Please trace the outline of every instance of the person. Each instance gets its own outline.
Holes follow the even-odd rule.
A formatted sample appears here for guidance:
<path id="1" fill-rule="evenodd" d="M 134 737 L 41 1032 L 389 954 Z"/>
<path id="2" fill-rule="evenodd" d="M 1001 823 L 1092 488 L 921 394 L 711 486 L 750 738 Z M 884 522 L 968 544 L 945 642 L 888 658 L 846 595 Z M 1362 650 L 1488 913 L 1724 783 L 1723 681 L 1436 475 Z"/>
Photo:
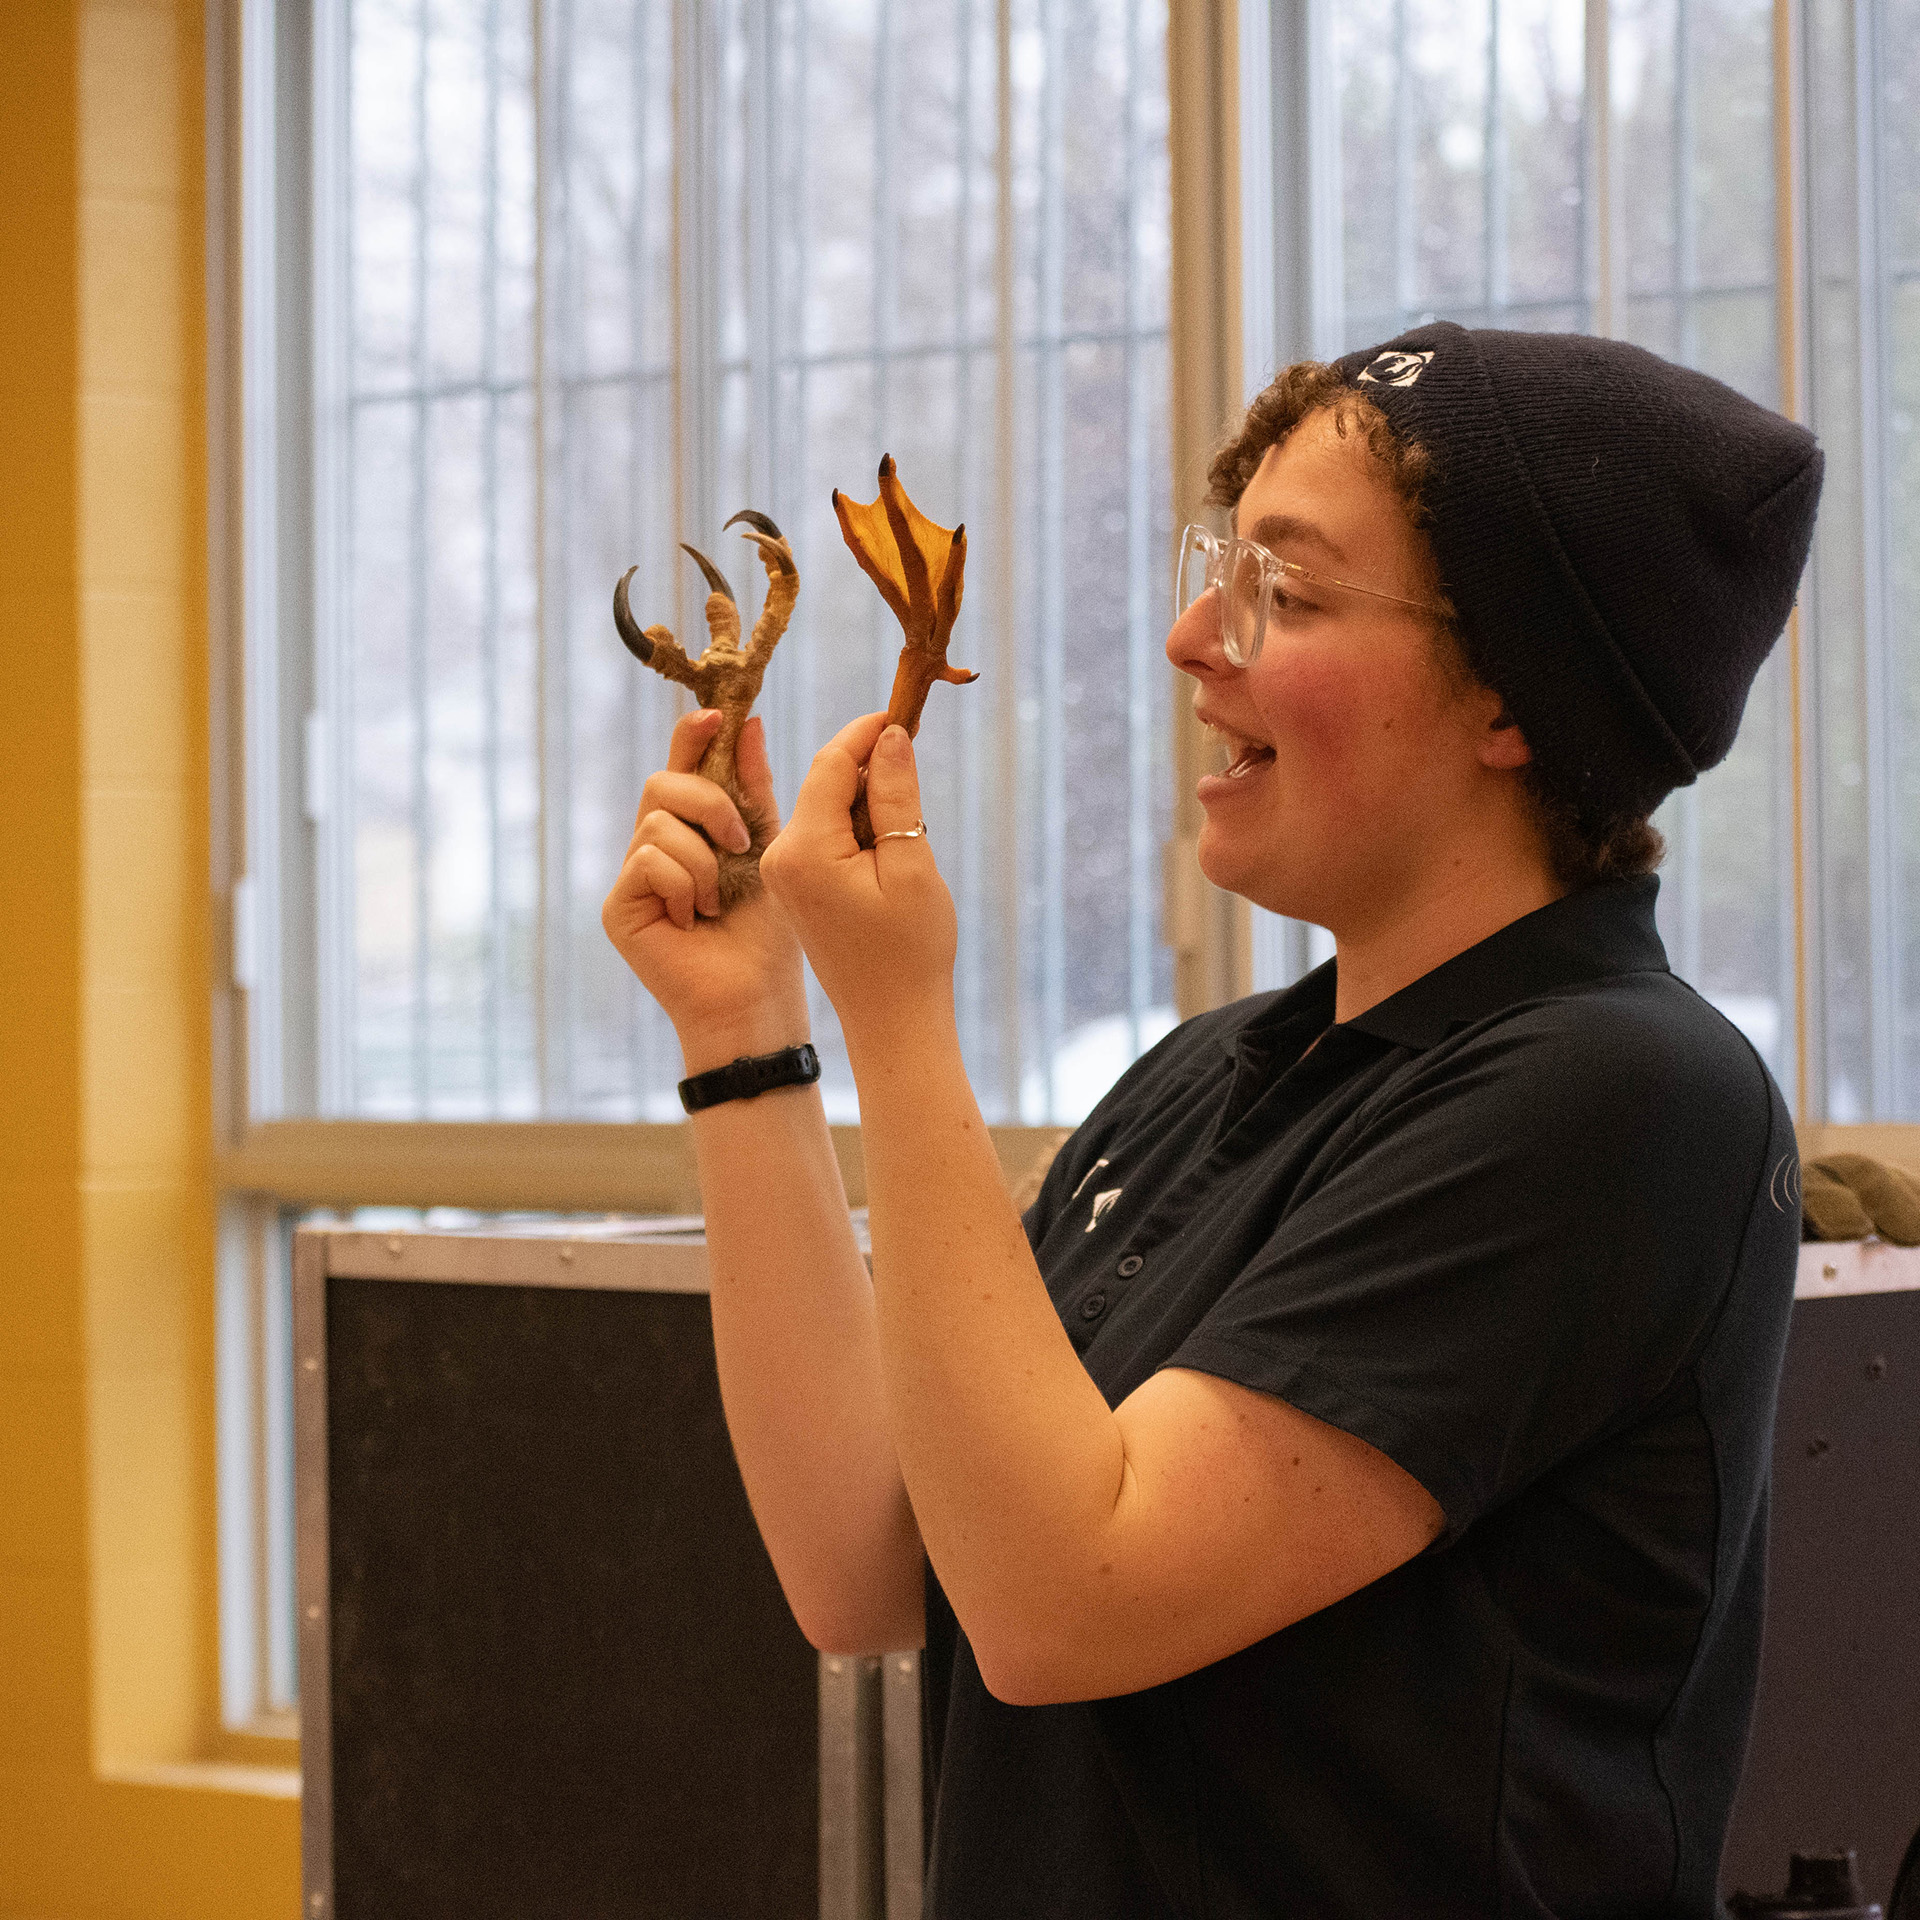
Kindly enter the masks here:
<path id="1" fill-rule="evenodd" d="M 1618 342 L 1435 325 L 1326 366 L 1290 367 L 1257 399 L 1211 471 L 1235 538 L 1188 531 L 1168 652 L 1226 758 L 1201 784 L 1200 865 L 1214 884 L 1333 932 L 1337 957 L 1293 986 L 1190 1019 L 1126 1073 L 1060 1153 L 1022 1223 L 961 1066 L 952 995 L 956 916 L 920 818 L 911 743 L 872 714 L 822 749 L 764 863 L 765 894 L 717 919 L 712 843 L 745 845 L 736 809 L 692 771 L 716 715 L 681 720 L 604 913 L 607 932 L 675 1022 L 690 1077 L 720 1098 L 694 1115 L 723 1403 L 752 1506 L 800 1626 L 822 1650 L 924 1647 L 931 1920 L 1021 1916 L 1709 1916 L 1753 1691 L 1760 1629 L 1770 1420 L 1800 1234 L 1793 1126 L 1764 1064 L 1739 1031 L 1668 971 L 1654 922 L 1657 802 L 1729 751 L 1753 677 L 1783 627 L 1808 548 L 1822 465 L 1810 435 L 1715 382 Z M 807 1034 L 803 950 L 839 1015 L 860 1099 L 873 1263 L 862 1267 L 815 1089 L 723 1097 Z M 750 728 L 741 763 L 754 804 L 774 806 L 763 743 Z M 864 769 L 877 846 L 860 850 L 847 817 Z"/>

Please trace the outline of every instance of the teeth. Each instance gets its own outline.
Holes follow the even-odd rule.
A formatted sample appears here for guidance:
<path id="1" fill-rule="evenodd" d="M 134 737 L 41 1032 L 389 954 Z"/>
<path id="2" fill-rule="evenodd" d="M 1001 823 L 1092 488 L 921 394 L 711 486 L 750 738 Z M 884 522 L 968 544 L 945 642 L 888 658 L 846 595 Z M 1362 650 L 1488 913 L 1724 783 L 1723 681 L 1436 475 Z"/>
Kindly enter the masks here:
<path id="1" fill-rule="evenodd" d="M 1208 722 L 1208 731 L 1227 756 L 1228 763 L 1223 770 L 1225 777 L 1240 779 L 1272 757 L 1272 750 L 1263 744 L 1250 740 L 1214 723 Z"/>

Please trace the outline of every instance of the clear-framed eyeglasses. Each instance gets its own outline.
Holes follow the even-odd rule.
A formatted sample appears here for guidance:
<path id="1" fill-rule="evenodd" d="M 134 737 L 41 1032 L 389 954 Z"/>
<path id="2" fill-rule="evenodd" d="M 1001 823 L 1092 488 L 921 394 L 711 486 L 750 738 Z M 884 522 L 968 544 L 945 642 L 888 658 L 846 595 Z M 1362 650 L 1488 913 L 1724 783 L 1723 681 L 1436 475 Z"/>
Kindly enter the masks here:
<path id="1" fill-rule="evenodd" d="M 1276 607 L 1284 611 L 1293 604 L 1295 587 L 1324 596 L 1351 592 L 1439 617 L 1444 609 L 1307 569 L 1251 542 L 1236 538 L 1221 540 L 1205 527 L 1194 523 L 1183 532 L 1175 583 L 1175 618 L 1210 591 L 1218 594 L 1222 650 L 1236 667 L 1247 668 L 1259 657 L 1270 615 Z"/>

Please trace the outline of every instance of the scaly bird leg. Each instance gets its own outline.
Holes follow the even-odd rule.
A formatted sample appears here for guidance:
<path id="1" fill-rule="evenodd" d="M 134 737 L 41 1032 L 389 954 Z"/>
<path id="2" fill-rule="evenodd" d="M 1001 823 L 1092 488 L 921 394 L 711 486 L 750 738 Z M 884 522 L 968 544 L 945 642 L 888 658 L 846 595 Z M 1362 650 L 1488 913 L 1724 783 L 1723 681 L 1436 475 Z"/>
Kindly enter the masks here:
<path id="1" fill-rule="evenodd" d="M 798 577 L 788 544 L 776 525 L 765 515 L 744 509 L 725 524 L 730 527 L 743 520 L 751 523 L 742 537 L 758 546 L 769 577 L 768 595 L 748 646 L 743 652 L 738 646 L 739 616 L 730 592 L 720 601 L 725 584 L 704 557 L 688 550 L 720 589 L 708 603 L 708 617 L 714 640 L 698 664 L 708 688 L 700 697 L 723 712 L 723 722 L 703 758 L 701 769 L 709 778 L 732 768 L 741 731 L 759 691 L 768 661 L 787 625 L 797 597 Z"/>
<path id="2" fill-rule="evenodd" d="M 874 503 L 854 503 L 836 490 L 832 499 L 847 545 L 903 626 L 904 640 L 889 701 L 888 720 L 915 736 L 930 687 L 938 681 L 962 686 L 979 676 L 948 665 L 945 655 L 963 593 L 966 544 L 964 525 L 950 530 L 929 521 L 909 500 L 890 454 L 879 463 L 879 495 Z M 856 838 L 862 847 L 874 844 L 863 784 L 851 814 Z"/>
<path id="3" fill-rule="evenodd" d="M 723 721 L 703 754 L 697 771 L 726 790 L 748 827 L 752 845 L 746 854 L 716 847 L 722 912 L 758 890 L 760 853 L 772 838 L 773 822 L 747 796 L 737 773 L 736 758 L 739 738 L 763 678 L 766 664 L 792 613 L 799 581 L 786 541 L 770 520 L 750 511 L 744 516 L 756 530 L 744 536 L 760 545 L 770 580 L 767 602 L 747 650 L 740 649 L 740 612 L 724 576 L 705 555 L 688 545 L 682 548 L 700 569 L 711 590 L 704 608 L 710 643 L 697 661 L 690 659 L 664 626 L 640 631 L 627 603 L 632 569 L 621 580 L 614 594 L 615 625 L 634 657 L 691 690 L 703 706 L 719 709 Z"/>
<path id="4" fill-rule="evenodd" d="M 726 579 L 706 556 L 686 543 L 681 543 L 682 549 L 699 567 L 711 590 L 704 609 L 710 636 L 709 646 L 698 663 L 702 666 L 725 664 L 716 655 L 737 654 L 739 650 L 740 621 L 738 608 Z"/>

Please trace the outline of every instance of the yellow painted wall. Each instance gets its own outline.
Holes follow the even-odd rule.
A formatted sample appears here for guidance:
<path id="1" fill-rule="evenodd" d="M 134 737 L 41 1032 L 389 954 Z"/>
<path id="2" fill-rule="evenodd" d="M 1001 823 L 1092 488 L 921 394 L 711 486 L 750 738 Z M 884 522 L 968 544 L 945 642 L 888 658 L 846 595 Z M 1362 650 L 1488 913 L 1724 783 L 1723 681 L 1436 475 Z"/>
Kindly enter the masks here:
<path id="1" fill-rule="evenodd" d="M 97 1916 L 291 1916 L 298 1906 L 297 1805 L 283 1794 L 239 1789 L 200 1764 L 217 1755 L 212 1402 L 213 1213 L 210 1092 L 204 230 L 204 21 L 201 0 L 8 0 L 0 9 L 0 999 L 0 1916 L 60 1920 Z"/>

